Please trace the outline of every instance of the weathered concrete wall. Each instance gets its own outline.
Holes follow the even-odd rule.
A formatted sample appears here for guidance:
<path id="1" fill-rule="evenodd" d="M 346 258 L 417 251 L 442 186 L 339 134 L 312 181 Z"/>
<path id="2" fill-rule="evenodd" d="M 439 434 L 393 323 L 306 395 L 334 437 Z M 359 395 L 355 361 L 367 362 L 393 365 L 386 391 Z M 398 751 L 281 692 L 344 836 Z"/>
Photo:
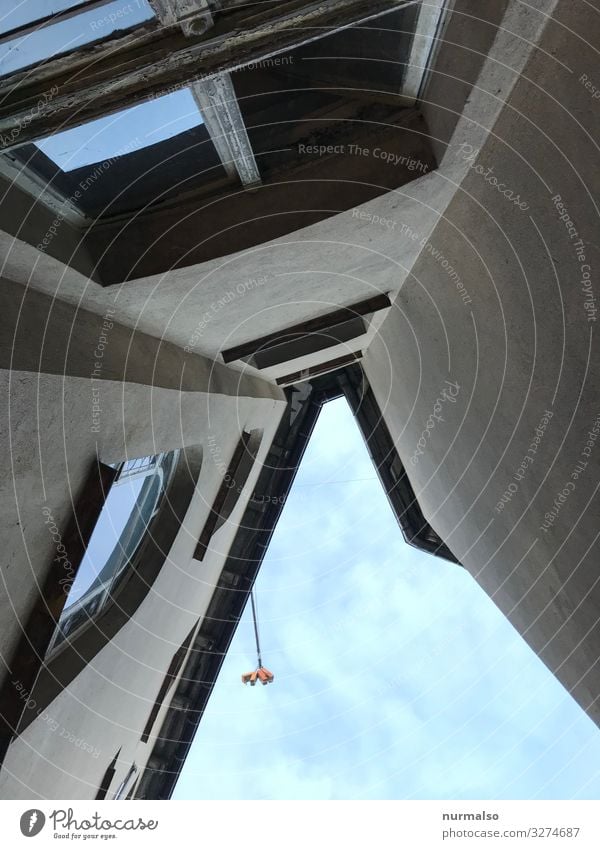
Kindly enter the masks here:
<path id="1" fill-rule="evenodd" d="M 0 291 L 0 368 L 86 378 L 97 382 L 111 380 L 179 390 L 241 396 L 277 398 L 283 397 L 276 387 L 256 376 L 238 374 L 221 364 L 197 354 L 187 345 L 187 351 L 163 339 L 148 335 L 137 328 L 121 324 L 122 312 L 118 299 L 109 302 L 103 314 L 91 312 L 59 298 L 53 298 L 32 288 L 4 279 Z"/>
<path id="2" fill-rule="evenodd" d="M 174 545 L 164 554 L 166 563 L 135 617 L 46 710 L 45 717 L 35 720 L 9 749 L 0 778 L 1 797 L 94 797 L 107 764 L 122 745 L 122 772 L 130 755 L 142 767 L 151 743 L 137 750 L 140 734 L 172 656 L 206 608 L 228 550 L 240 514 L 286 404 L 282 391 L 258 378 L 252 378 L 118 323 L 118 311 L 98 315 L 3 279 L 2 283 L 2 344 L 0 352 L 4 428 L 0 442 L 0 454 L 5 473 L 0 490 L 0 508 L 3 518 L 0 618 L 2 625 L 1 656 L 8 664 L 30 610 L 56 554 L 56 541 L 49 530 L 46 509 L 61 533 L 65 530 L 96 453 L 104 463 L 195 445 L 204 455 L 196 490 Z M 202 564 L 192 560 L 193 551 L 242 430 L 264 430 L 259 459 L 229 522 L 219 530 Z M 68 741 L 67 734 L 84 739 L 102 752 L 97 757 Z"/>
<path id="3" fill-rule="evenodd" d="M 369 350 L 365 366 L 427 518 L 473 575 L 590 715 L 600 723 L 598 658 L 600 651 L 597 524 L 600 410 L 597 376 L 596 323 L 599 291 L 592 274 L 599 264 L 597 198 L 600 192 L 597 140 L 600 129 L 600 111 L 582 75 L 593 79 L 597 67 L 593 45 L 600 43 L 600 21 L 588 4 L 560 2 L 489 137 L 469 166 L 467 175 L 417 260 L 379 337 Z"/>
<path id="4" fill-rule="evenodd" d="M 145 744 L 139 739 L 172 657 L 196 621 L 204 615 L 259 468 L 279 420 L 283 404 L 279 401 L 225 398 L 211 400 L 210 408 L 197 396 L 165 390 L 157 401 L 156 449 L 147 430 L 134 438 L 135 454 L 185 443 L 202 445 L 204 455 L 196 492 L 163 568 L 135 616 L 9 748 L 0 776 L 1 798 L 94 798 L 105 770 L 120 747 L 121 751 L 113 791 L 134 760 L 141 771 L 151 752 L 154 736 Z M 22 597 L 32 594 L 32 572 L 52 559 L 52 544 L 40 508 L 48 504 L 58 525 L 69 510 L 61 446 L 55 458 L 49 457 L 44 479 L 49 481 L 45 502 L 39 489 L 39 478 L 34 472 L 26 512 L 26 540 L 32 565 L 24 562 L 24 540 L 19 543 L 9 574 L 10 603 L 19 606 Z M 256 466 L 228 522 L 214 536 L 210 550 L 201 563 L 193 559 L 194 548 L 224 474 L 218 459 L 226 461 L 236 446 L 241 427 L 265 429 Z M 27 410 L 35 405 L 35 395 L 40 394 L 40 409 L 49 411 L 58 396 L 63 396 L 74 420 L 85 414 L 79 403 L 87 388 L 81 379 L 73 379 L 66 393 L 59 377 L 13 376 L 25 382 L 31 394 L 25 400 Z M 130 405 L 140 413 L 149 408 L 149 394 L 145 387 L 112 384 L 106 407 L 120 404 L 123 389 Z M 69 435 L 68 477 L 76 491 L 79 470 L 87 451 L 94 450 L 85 437 L 75 444 Z M 40 431 L 56 429 L 56 416 L 40 414 Z M 222 453 L 217 458 L 208 441 L 211 436 Z M 29 447 L 33 441 L 28 427 L 22 435 Z M 84 741 L 94 752 L 70 741 L 69 737 Z M 3 605 L 0 615 L 6 623 L 8 613 Z M 161 712 L 154 727 L 154 735 L 160 727 Z M 175 427 L 174 417 L 181 418 L 181 426 Z M 122 449 L 114 445 L 111 455 Z"/>

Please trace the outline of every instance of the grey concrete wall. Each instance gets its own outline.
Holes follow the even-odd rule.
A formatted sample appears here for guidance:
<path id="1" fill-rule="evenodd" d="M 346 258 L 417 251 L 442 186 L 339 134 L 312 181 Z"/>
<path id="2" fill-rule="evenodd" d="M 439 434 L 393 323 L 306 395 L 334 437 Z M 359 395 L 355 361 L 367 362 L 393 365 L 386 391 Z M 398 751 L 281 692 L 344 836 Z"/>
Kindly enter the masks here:
<path id="1" fill-rule="evenodd" d="M 185 443 L 204 445 L 204 457 L 194 497 L 161 572 L 135 616 L 9 748 L 0 776 L 0 798 L 94 798 L 105 770 L 119 747 L 121 752 L 113 791 L 134 760 L 141 771 L 151 752 L 154 736 L 145 744 L 139 739 L 170 661 L 195 622 L 202 617 L 208 605 L 242 513 L 279 419 L 283 404 L 277 401 L 224 398 L 211 405 L 210 414 L 196 398 L 173 392 L 171 399 L 164 393 L 159 405 L 163 411 L 171 407 L 182 413 Z M 224 474 L 207 441 L 213 436 L 226 463 L 237 443 L 240 427 L 265 429 L 256 466 L 228 522 L 213 537 L 211 548 L 201 563 L 193 559 L 194 548 Z M 28 542 L 32 558 L 30 569 L 13 560 L 14 569 L 21 567 L 21 576 L 10 583 L 10 601 L 19 603 L 19 590 L 31 592 L 31 570 L 53 554 L 41 513 L 42 503 L 49 504 L 59 524 L 61 515 L 68 511 L 63 487 L 49 486 L 43 503 L 38 487 L 31 493 Z M 52 377 L 31 380 L 30 388 L 33 395 L 41 390 L 42 405 L 62 391 L 60 378 Z M 127 397 L 139 411 L 149 399 L 143 387 L 125 386 Z M 75 444 L 69 452 L 69 475 L 76 479 L 80 459 L 86 452 Z M 136 454 L 150 448 L 150 437 L 142 434 L 136 441 Z M 78 416 L 76 385 L 82 382 L 74 379 L 68 400 L 74 404 L 73 415 Z M 172 439 L 156 439 L 165 447 L 173 447 L 183 440 L 176 429 Z M 164 411 L 156 427 L 159 433 L 173 423 Z M 122 387 L 114 385 L 117 404 Z M 159 730 L 162 712 L 156 721 L 154 735 Z M 84 741 L 93 751 L 70 740 Z M 58 469 L 50 463 L 47 471 L 54 473 Z M 5 623 L 7 610 L 1 609 L 0 615 Z M 22 546 L 17 553 L 23 561 Z M 115 445 L 110 454 L 121 450 Z"/>
<path id="2" fill-rule="evenodd" d="M 119 770 L 126 772 L 128 756 L 142 766 L 152 743 L 139 744 L 140 735 L 172 656 L 206 608 L 235 531 L 235 526 L 287 402 L 276 386 L 236 371 L 118 323 L 118 311 L 96 315 L 11 281 L 2 280 L 2 328 L 0 352 L 3 422 L 0 455 L 5 472 L 0 489 L 0 508 L 3 518 L 0 617 L 2 624 L 0 655 L 8 663 L 57 550 L 48 525 L 46 509 L 60 531 L 64 533 L 96 453 L 103 462 L 113 462 L 185 446 L 199 446 L 204 458 L 195 493 L 172 549 L 165 553 L 165 565 L 134 618 L 10 748 L 0 775 L 0 797 L 94 797 L 104 770 L 118 748 L 123 747 Z M 258 427 L 264 431 L 258 462 L 229 522 L 219 530 L 202 564 L 192 560 L 193 551 L 241 431 Z M 69 740 L 85 740 L 102 754 L 95 756 Z"/>
<path id="3" fill-rule="evenodd" d="M 109 301 L 103 314 L 91 312 L 76 305 L 4 278 L 0 290 L 0 368 L 86 378 L 96 383 L 109 380 L 166 388 L 226 395 L 278 398 L 282 397 L 277 388 L 257 375 L 239 374 L 219 363 L 197 354 L 188 346 L 184 349 L 164 339 L 150 336 L 139 328 L 122 324 L 122 310 L 118 299 Z"/>
<path id="4" fill-rule="evenodd" d="M 598 267 L 598 198 L 600 191 L 597 139 L 600 131 L 600 109 L 584 79 L 598 77 L 594 46 L 600 43 L 600 20 L 589 4 L 560 1 L 484 145 L 469 165 L 466 176 L 404 284 L 391 315 L 367 356 L 366 369 L 426 516 L 455 553 L 551 669 L 597 722 L 600 718 L 600 646 L 597 526 L 600 416 L 596 319 L 599 290 L 592 271 Z M 507 198 L 491 180 L 492 175 L 502 184 Z M 569 233 L 565 210 L 575 229 Z"/>

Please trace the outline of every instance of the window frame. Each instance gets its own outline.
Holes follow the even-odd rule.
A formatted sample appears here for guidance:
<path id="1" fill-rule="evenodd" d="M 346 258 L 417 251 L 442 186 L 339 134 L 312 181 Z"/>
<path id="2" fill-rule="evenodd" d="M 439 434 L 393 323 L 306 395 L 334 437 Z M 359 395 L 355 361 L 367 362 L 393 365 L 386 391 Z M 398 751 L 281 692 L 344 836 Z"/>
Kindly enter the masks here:
<path id="1" fill-rule="evenodd" d="M 147 535 L 152 533 L 152 527 L 164 506 L 164 500 L 167 496 L 169 485 L 180 459 L 180 448 L 170 452 L 166 452 L 111 464 L 116 473 L 106 493 L 104 503 L 98 515 L 86 549 L 91 543 L 98 524 L 105 510 L 113 487 L 118 486 L 125 469 L 123 480 L 131 477 L 132 473 L 126 468 L 128 464 L 146 460 L 150 457 L 157 460 L 152 467 L 157 468 L 163 460 L 172 456 L 171 465 L 165 478 L 162 466 L 159 472 L 161 476 L 160 492 L 149 520 L 133 551 L 129 555 L 125 563 L 122 563 L 112 576 L 110 582 L 103 584 L 101 593 L 97 591 L 96 596 L 103 595 L 98 605 L 88 614 L 87 618 L 60 639 L 61 631 L 60 625 L 63 614 L 71 607 L 75 607 L 81 599 L 85 597 L 92 587 L 88 587 L 72 605 L 68 605 L 68 593 L 44 659 L 49 661 L 62 650 L 64 644 L 74 639 L 93 622 L 99 619 L 110 605 L 115 604 L 113 594 L 118 593 L 121 582 L 127 579 L 127 574 L 139 556 L 139 549 L 143 546 Z M 136 500 L 128 518 L 128 522 L 139 504 Z M 107 559 L 109 559 L 120 544 L 121 536 L 115 547 Z M 84 609 L 80 604 L 78 609 Z"/>
<path id="2" fill-rule="evenodd" d="M 127 572 L 127 579 L 120 583 L 113 602 L 106 607 L 96 621 L 92 620 L 68 640 L 51 657 L 43 658 L 61 610 L 49 609 L 46 597 L 41 598 L 39 604 L 44 606 L 47 623 L 51 630 L 35 657 L 35 667 L 28 693 L 31 698 L 25 701 L 10 683 L 4 688 L 13 698 L 18 714 L 11 729 L 11 737 L 20 735 L 49 703 L 58 696 L 135 615 L 137 610 L 151 592 L 154 584 L 168 560 L 169 553 L 178 535 L 195 492 L 202 465 L 203 452 L 200 444 L 179 449 L 178 461 L 162 502 L 162 508 L 154 518 Z M 25 629 L 25 638 L 37 633 L 39 625 L 38 616 L 29 619 Z M 95 513 L 94 527 L 100 511 Z M 103 465 L 113 473 L 114 468 Z"/>

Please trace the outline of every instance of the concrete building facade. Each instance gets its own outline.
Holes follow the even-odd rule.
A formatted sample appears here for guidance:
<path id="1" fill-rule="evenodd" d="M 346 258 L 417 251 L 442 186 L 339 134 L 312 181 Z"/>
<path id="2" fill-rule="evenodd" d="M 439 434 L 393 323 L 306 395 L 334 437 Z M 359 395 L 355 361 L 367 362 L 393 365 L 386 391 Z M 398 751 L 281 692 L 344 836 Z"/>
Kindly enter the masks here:
<path id="1" fill-rule="evenodd" d="M 595 2 L 560 0 L 425 3 L 289 2 L 277 11 L 249 13 L 242 4 L 194 3 L 194 15 L 162 0 L 152 3 L 159 29 L 151 22 L 2 78 L 0 244 L 2 264 L 3 507 L 1 739 L 0 795 L 4 798 L 165 798 L 170 795 L 321 406 L 329 398 L 344 395 L 352 406 L 406 540 L 467 569 L 594 721 L 600 720 L 600 647 L 597 520 L 600 413 L 597 372 L 598 163 L 600 10 Z M 160 456 L 171 458 L 152 516 L 102 604 L 57 645 L 55 632 L 104 503 L 132 460 Z M 164 94 L 183 67 L 205 120 L 198 130 L 98 165 L 51 173 L 34 141 Z M 110 76 L 110 51 L 128 56 L 132 73 Z M 140 55 L 157 50 L 153 74 L 146 73 Z M 94 55 L 95 70 L 79 76 L 71 70 Z M 101 108 L 94 94 L 113 79 Z M 189 174 L 191 150 L 202 163 Z"/>

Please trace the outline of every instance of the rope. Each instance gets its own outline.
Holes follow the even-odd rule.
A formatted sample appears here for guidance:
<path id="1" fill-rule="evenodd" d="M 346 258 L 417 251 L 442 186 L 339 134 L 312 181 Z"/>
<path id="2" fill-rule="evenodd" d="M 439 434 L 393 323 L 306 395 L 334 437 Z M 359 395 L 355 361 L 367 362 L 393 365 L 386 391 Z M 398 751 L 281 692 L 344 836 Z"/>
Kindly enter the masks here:
<path id="1" fill-rule="evenodd" d="M 254 628 L 256 643 L 258 662 L 258 668 L 262 667 L 261 653 L 257 620 L 256 606 L 254 596 L 253 590 L 252 589 L 250 595 L 251 599 L 252 611 Z"/>

